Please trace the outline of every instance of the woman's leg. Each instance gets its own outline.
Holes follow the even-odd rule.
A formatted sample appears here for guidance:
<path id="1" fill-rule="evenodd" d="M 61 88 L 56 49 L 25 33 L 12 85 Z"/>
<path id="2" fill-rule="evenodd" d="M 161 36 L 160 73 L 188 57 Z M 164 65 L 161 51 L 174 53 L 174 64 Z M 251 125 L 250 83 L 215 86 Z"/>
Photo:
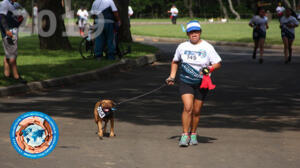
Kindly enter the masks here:
<path id="1" fill-rule="evenodd" d="M 203 101 L 195 99 L 194 102 L 192 113 L 192 118 L 191 129 L 191 133 L 196 133 L 196 132 L 200 118 L 200 112 L 202 108 L 203 104 Z"/>
<path id="2" fill-rule="evenodd" d="M 289 52 L 288 61 L 291 62 L 292 53 L 292 49 L 293 39 L 289 39 L 288 42 L 288 50 Z"/>
<path id="3" fill-rule="evenodd" d="M 264 45 L 265 39 L 264 38 L 260 38 L 259 41 L 258 46 L 259 44 L 260 52 L 260 61 L 259 59 L 260 63 L 263 63 L 263 57 L 264 49 Z"/>
<path id="4" fill-rule="evenodd" d="M 192 94 L 185 94 L 181 96 L 184 106 L 184 108 L 182 114 L 182 121 L 183 133 L 187 134 L 189 131 L 189 129 L 191 125 L 192 115 L 193 109 L 194 95 Z"/>
<path id="5" fill-rule="evenodd" d="M 284 46 L 284 51 L 285 63 L 287 63 L 288 59 L 288 49 L 289 45 L 288 42 L 288 38 L 286 37 L 282 37 L 283 42 Z"/>
<path id="6" fill-rule="evenodd" d="M 258 44 L 259 40 L 255 39 L 254 42 L 254 47 L 253 54 L 252 58 L 255 59 L 256 59 L 256 53 L 258 46 Z"/>
<path id="7" fill-rule="evenodd" d="M 10 68 L 9 64 L 8 59 L 7 60 L 4 56 L 4 75 L 5 77 L 9 77 L 10 75 Z"/>

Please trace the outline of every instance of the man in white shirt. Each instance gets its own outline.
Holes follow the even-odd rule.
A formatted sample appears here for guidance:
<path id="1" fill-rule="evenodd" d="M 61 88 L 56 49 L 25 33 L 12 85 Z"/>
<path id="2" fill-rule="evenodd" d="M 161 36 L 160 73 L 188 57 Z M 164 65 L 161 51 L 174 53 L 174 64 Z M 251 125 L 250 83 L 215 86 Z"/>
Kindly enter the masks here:
<path id="1" fill-rule="evenodd" d="M 129 19 L 134 13 L 133 10 L 131 6 L 128 6 L 128 15 Z"/>
<path id="2" fill-rule="evenodd" d="M 78 18 L 78 26 L 80 31 L 80 35 L 83 36 L 84 36 L 84 32 L 85 26 L 87 22 L 89 14 L 88 14 L 87 10 L 82 7 L 78 10 L 77 14 Z"/>
<path id="3" fill-rule="evenodd" d="M 279 1 L 277 8 L 276 9 L 277 16 L 279 17 L 279 19 L 282 17 L 285 10 L 285 9 L 281 4 Z"/>
<path id="4" fill-rule="evenodd" d="M 103 55 L 103 51 L 104 45 L 106 45 L 108 49 L 107 58 L 110 60 L 114 60 L 115 58 L 116 47 L 114 43 L 114 30 L 115 22 L 117 23 L 117 27 L 121 25 L 121 23 L 118 11 L 115 4 L 113 0 L 95 0 L 92 6 L 91 13 L 91 14 L 95 20 L 95 24 L 96 24 L 98 28 L 103 26 L 103 29 L 100 35 L 96 37 L 95 42 L 95 51 L 96 59 L 100 60 Z"/>
<path id="5" fill-rule="evenodd" d="M 34 6 L 32 12 L 32 34 L 34 34 L 34 32 L 38 32 L 38 9 L 37 4 L 34 4 Z"/>
<path id="6" fill-rule="evenodd" d="M 170 16 L 170 17 L 173 24 L 176 24 L 176 22 L 178 15 L 179 12 L 175 5 L 173 5 L 170 11 L 167 12 L 172 14 Z"/>

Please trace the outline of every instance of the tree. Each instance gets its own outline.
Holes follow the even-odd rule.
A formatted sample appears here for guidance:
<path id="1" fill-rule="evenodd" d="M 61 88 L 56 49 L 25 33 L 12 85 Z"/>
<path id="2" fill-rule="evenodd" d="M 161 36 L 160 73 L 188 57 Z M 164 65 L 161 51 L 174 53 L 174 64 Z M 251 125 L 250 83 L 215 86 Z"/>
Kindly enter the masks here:
<path id="1" fill-rule="evenodd" d="M 189 17 L 192 18 L 194 17 L 193 8 L 192 9 L 193 5 L 193 0 L 184 0 L 184 3 L 187 8 L 188 8 L 189 12 Z"/>
<path id="2" fill-rule="evenodd" d="M 73 17 L 71 11 L 71 2 L 73 1 L 69 0 L 64 0 L 64 5 L 65 9 L 66 17 L 69 18 Z"/>
<path id="3" fill-rule="evenodd" d="M 293 9 L 295 12 L 296 8 L 296 0 L 293 0 Z"/>
<path id="4" fill-rule="evenodd" d="M 129 0 L 114 0 L 115 3 L 118 9 L 119 15 L 122 23 L 120 28 L 119 37 L 120 40 L 126 42 L 132 42 L 132 38 L 130 29 L 130 25 L 128 15 L 128 10 Z"/>
<path id="5" fill-rule="evenodd" d="M 291 5 L 289 1 L 287 0 L 283 0 L 283 1 L 289 9 L 290 7 L 291 9 Z"/>
<path id="6" fill-rule="evenodd" d="M 65 25 L 62 16 L 64 12 L 64 9 L 62 5 L 62 1 L 60 0 L 38 0 L 37 2 L 39 14 L 38 25 L 39 23 L 39 32 L 40 48 L 43 49 L 57 50 L 58 49 L 65 49 L 67 50 L 71 49 L 71 46 L 67 36 L 62 36 L 65 31 Z M 50 11 L 55 18 L 55 20 L 51 19 L 52 18 L 46 15 L 46 13 L 43 17 L 43 13 L 45 13 L 45 11 Z M 50 32 L 53 28 L 54 30 L 53 34 L 52 32 L 49 36 L 45 36 L 43 32 Z"/>
<path id="7" fill-rule="evenodd" d="M 220 9 L 221 9 L 223 13 L 225 18 L 228 19 L 228 13 L 226 7 L 224 5 L 222 0 L 218 0 L 218 1 L 220 5 Z"/>
<path id="8" fill-rule="evenodd" d="M 229 5 L 231 12 L 235 15 L 237 20 L 240 20 L 240 16 L 238 12 L 235 11 L 233 7 L 232 0 L 228 0 Z"/>

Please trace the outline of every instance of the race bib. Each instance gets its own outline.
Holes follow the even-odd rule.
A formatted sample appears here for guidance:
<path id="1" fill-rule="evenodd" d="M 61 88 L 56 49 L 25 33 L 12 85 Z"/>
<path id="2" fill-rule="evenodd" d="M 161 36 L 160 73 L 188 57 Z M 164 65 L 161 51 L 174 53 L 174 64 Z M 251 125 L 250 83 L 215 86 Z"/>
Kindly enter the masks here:
<path id="1" fill-rule="evenodd" d="M 104 111 L 103 111 L 101 106 L 99 106 L 97 110 L 100 118 L 104 118 L 106 115 Z"/>

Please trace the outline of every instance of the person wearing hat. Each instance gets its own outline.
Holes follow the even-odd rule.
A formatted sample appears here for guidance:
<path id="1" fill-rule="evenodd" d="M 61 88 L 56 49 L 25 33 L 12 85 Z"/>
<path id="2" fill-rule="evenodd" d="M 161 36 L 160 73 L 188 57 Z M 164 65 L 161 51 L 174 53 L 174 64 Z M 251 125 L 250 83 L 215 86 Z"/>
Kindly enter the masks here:
<path id="1" fill-rule="evenodd" d="M 178 146 L 186 147 L 189 145 L 196 145 L 198 144 L 196 132 L 200 117 L 200 112 L 203 105 L 203 102 L 208 93 L 208 89 L 200 89 L 201 84 L 203 76 L 202 70 L 208 67 L 209 73 L 221 67 L 221 58 L 215 50 L 213 46 L 206 41 L 201 38 L 202 31 L 199 21 L 190 21 L 187 25 L 187 30 L 186 30 L 189 40 L 180 44 L 176 50 L 173 60 L 171 64 L 171 69 L 170 74 L 166 81 L 168 85 L 174 85 L 177 71 L 180 65 L 179 84 L 179 91 L 184 106 L 182 114 L 182 124 L 183 132 Z"/>

